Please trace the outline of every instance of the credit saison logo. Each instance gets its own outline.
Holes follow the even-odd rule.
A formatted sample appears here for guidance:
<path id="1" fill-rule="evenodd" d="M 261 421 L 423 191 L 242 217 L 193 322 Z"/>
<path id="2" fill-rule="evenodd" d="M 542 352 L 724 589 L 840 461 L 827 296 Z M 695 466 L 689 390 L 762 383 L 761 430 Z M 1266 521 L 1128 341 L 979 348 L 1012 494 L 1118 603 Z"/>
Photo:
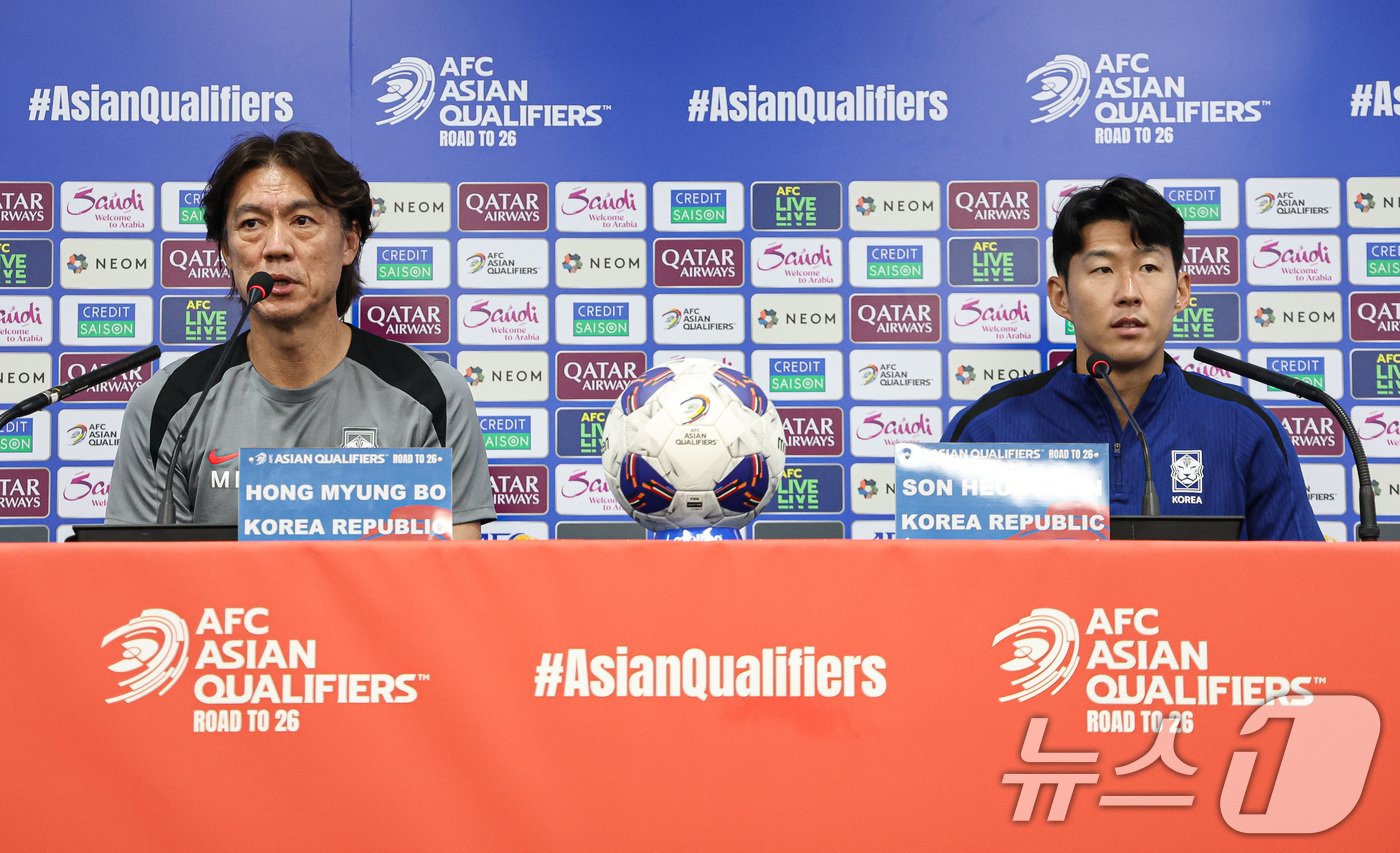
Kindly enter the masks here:
<path id="1" fill-rule="evenodd" d="M 1218 223 L 1222 221 L 1222 188 L 1209 186 L 1181 186 L 1167 185 L 1162 188 L 1162 195 L 1187 222 L 1203 222 Z"/>
<path id="2" fill-rule="evenodd" d="M 1400 243 L 1392 242 L 1372 242 L 1368 241 L 1365 245 L 1366 275 L 1371 276 L 1400 277 Z"/>
<path id="3" fill-rule="evenodd" d="M 48 182 L 0 182 L 0 231 L 52 231 L 54 226 L 54 185 Z"/>
<path id="4" fill-rule="evenodd" d="M 1326 359 L 1320 356 L 1272 356 L 1265 359 L 1266 368 L 1317 387 L 1322 390 L 1326 390 Z M 1268 390 L 1276 392 L 1280 390 L 1269 386 Z"/>
<path id="5" fill-rule="evenodd" d="M 0 288 L 47 288 L 53 285 L 53 242 L 47 239 L 6 239 L 0 239 Z"/>
<path id="6" fill-rule="evenodd" d="M 668 198 L 670 202 L 669 221 L 671 225 L 691 225 L 695 224 L 722 225 L 728 223 L 728 189 L 672 189 Z"/>
<path id="7" fill-rule="evenodd" d="M 825 392 L 827 388 L 826 363 L 823 358 L 774 358 L 769 363 L 769 392 Z"/>
<path id="8" fill-rule="evenodd" d="M 479 412 L 479 422 L 485 448 L 488 452 L 507 451 L 531 451 L 533 443 L 533 435 L 532 418 L 527 415 L 511 415 Z"/>
<path id="9" fill-rule="evenodd" d="M 923 247 L 918 245 L 884 245 L 877 244 L 866 247 L 866 277 L 872 280 L 898 280 L 921 279 L 924 275 L 924 262 Z"/>
<path id="10" fill-rule="evenodd" d="M 177 222 L 181 225 L 205 225 L 204 190 L 191 189 L 182 191 L 178 194 L 177 205 Z"/>
<path id="11" fill-rule="evenodd" d="M 34 421 L 30 418 L 21 418 L 13 421 L 0 428 L 0 454 L 25 454 L 34 452 Z"/>
<path id="12" fill-rule="evenodd" d="M 136 338 L 136 304 L 130 303 L 80 302 L 77 308 L 77 338 L 82 339 L 107 338 Z"/>
<path id="13" fill-rule="evenodd" d="M 574 305 L 572 321 L 574 335 L 580 337 L 602 337 L 606 338 L 627 337 L 630 333 L 630 319 L 629 305 L 625 302 L 581 302 Z"/>
<path id="14" fill-rule="evenodd" d="M 433 247 L 425 245 L 385 245 L 377 247 L 375 255 L 376 278 L 382 281 L 397 281 L 420 282 L 433 280 Z"/>

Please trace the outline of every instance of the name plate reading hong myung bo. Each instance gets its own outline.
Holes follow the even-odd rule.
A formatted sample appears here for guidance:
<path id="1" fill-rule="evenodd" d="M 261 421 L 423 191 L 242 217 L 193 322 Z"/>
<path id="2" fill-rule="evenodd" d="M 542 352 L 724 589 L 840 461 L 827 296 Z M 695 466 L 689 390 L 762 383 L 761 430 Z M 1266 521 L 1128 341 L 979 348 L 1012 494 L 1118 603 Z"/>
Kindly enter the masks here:
<path id="1" fill-rule="evenodd" d="M 451 449 L 249 448 L 240 452 L 238 539 L 243 540 L 287 540 L 452 539 L 451 477 L 452 461 Z"/>
<path id="2" fill-rule="evenodd" d="M 926 445 L 901 443 L 896 446 L 896 539 L 1107 539 L 1109 510 L 1108 496 L 1109 462 L 1107 444 L 944 443 Z"/>

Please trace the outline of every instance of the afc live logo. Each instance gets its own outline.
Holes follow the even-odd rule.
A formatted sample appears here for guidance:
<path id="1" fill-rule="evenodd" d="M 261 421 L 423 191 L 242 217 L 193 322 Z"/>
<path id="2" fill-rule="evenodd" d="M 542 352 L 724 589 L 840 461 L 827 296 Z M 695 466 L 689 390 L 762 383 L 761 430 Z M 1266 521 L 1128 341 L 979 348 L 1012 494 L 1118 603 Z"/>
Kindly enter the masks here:
<path id="1" fill-rule="evenodd" d="M 761 231 L 803 230 L 810 231 L 836 231 L 842 227 L 842 188 L 839 182 L 755 182 L 751 188 L 752 230 Z"/>

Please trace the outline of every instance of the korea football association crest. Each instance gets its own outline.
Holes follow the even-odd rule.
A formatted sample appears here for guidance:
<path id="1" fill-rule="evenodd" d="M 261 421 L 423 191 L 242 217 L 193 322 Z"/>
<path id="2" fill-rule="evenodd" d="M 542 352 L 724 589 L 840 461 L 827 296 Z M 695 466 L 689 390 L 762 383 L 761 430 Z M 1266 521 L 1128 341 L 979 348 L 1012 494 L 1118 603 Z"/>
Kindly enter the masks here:
<path id="1" fill-rule="evenodd" d="M 1199 494 L 1203 492 L 1203 459 L 1201 450 L 1173 450 L 1171 466 L 1172 490 L 1177 493 Z"/>
<path id="2" fill-rule="evenodd" d="M 347 427 L 342 429 L 342 447 L 358 449 L 374 448 L 378 447 L 377 428 L 363 428 Z"/>

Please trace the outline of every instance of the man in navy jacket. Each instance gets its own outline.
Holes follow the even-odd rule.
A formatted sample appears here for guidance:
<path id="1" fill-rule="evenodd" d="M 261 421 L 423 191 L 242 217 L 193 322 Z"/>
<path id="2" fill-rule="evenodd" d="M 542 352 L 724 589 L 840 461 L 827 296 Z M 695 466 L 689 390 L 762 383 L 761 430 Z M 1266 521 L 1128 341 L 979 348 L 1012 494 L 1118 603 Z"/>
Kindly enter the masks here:
<path id="1" fill-rule="evenodd" d="M 1290 439 L 1275 417 L 1246 395 L 1221 383 L 1182 371 L 1163 349 L 1175 315 L 1190 303 L 1190 279 L 1182 269 L 1185 239 L 1182 216 L 1154 190 L 1136 179 L 1121 177 L 1075 194 L 1064 207 L 1053 229 L 1054 275 L 1047 281 L 1051 309 L 1075 325 L 1075 355 L 1050 371 L 998 385 L 949 423 L 943 441 L 1108 443 L 1111 454 L 1111 513 L 1132 514 L 1139 511 L 1145 480 L 1138 439 L 1101 380 L 1090 375 L 1086 365 L 1091 352 L 1108 356 L 1114 383 L 1147 436 L 1163 512 L 1175 515 L 1244 515 L 1244 537 L 1252 539 L 1322 539 Z"/>

